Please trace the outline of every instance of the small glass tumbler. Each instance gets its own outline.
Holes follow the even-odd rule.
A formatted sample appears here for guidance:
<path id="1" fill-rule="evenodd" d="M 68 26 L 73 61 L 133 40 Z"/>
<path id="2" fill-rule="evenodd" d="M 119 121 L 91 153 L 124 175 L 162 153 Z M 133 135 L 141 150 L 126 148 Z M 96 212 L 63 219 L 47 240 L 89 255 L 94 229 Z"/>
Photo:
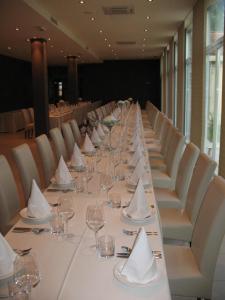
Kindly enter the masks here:
<path id="1" fill-rule="evenodd" d="M 64 232 L 64 224 L 62 216 L 57 213 L 53 213 L 50 219 L 49 224 L 50 222 L 51 234 L 55 236 L 59 236 L 63 234 Z"/>
<path id="2" fill-rule="evenodd" d="M 109 198 L 113 209 L 114 208 L 120 208 L 121 206 L 121 195 L 118 193 L 110 193 Z"/>
<path id="3" fill-rule="evenodd" d="M 98 249 L 100 257 L 109 258 L 114 256 L 115 248 L 115 243 L 114 238 L 110 235 L 105 235 L 98 238 Z"/>

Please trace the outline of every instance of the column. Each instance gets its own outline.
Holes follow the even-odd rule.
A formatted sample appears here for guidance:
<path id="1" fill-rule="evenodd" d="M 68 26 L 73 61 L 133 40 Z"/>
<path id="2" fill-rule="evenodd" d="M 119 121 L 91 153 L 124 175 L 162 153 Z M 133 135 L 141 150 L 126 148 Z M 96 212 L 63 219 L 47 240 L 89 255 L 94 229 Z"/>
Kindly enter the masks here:
<path id="1" fill-rule="evenodd" d="M 41 134 L 48 134 L 49 128 L 48 102 L 48 82 L 47 63 L 46 40 L 41 38 L 34 38 L 30 40 L 31 46 L 32 68 L 32 77 L 33 99 L 34 110 L 35 130 L 35 135 L 38 136 Z"/>
<path id="2" fill-rule="evenodd" d="M 72 104 L 77 102 L 78 96 L 78 80 L 77 63 L 76 56 L 67 56 L 67 72 L 68 76 L 67 83 L 67 100 Z"/>

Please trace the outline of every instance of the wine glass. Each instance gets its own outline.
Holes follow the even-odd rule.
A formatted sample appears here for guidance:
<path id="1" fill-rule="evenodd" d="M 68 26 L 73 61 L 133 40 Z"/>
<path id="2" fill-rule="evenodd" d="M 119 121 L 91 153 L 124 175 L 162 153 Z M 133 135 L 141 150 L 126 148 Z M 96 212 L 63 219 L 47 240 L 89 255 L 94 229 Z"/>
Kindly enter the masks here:
<path id="1" fill-rule="evenodd" d="M 86 167 L 85 174 L 84 178 L 86 183 L 86 189 L 88 194 L 92 193 L 89 190 L 89 182 L 93 177 L 93 175 L 95 171 L 95 167 L 94 162 L 92 158 L 90 158 L 87 163 Z"/>
<path id="2" fill-rule="evenodd" d="M 109 201 L 109 190 L 113 187 L 113 183 L 112 176 L 108 174 L 102 173 L 100 175 L 100 189 L 104 191 L 106 191 L 107 195 L 107 204 Z"/>
<path id="3" fill-rule="evenodd" d="M 94 231 L 95 235 L 96 250 L 98 245 L 97 240 L 97 233 L 104 225 L 104 218 L 103 207 L 98 205 L 89 205 L 87 206 L 86 217 L 86 223 L 89 228 Z"/>
<path id="4" fill-rule="evenodd" d="M 64 195 L 60 197 L 59 196 L 58 203 L 58 212 L 61 217 L 62 215 L 62 217 L 64 224 L 64 236 L 67 237 L 73 237 L 73 236 L 72 232 L 70 235 L 68 232 L 68 223 L 69 219 L 71 219 L 74 215 L 73 204 L 72 197 L 68 195 L 64 196 Z"/>

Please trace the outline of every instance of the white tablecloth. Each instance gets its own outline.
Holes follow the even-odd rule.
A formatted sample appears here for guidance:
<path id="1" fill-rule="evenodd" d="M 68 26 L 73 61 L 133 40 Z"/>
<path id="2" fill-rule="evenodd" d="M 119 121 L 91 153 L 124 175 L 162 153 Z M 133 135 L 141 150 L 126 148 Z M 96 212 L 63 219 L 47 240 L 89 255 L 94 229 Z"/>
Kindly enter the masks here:
<path id="1" fill-rule="evenodd" d="M 162 259 L 157 259 L 158 276 L 146 287 L 134 287 L 126 286 L 117 280 L 114 276 L 113 272 L 115 265 L 119 263 L 123 258 L 114 257 L 109 259 L 99 258 L 94 249 L 89 247 L 95 243 L 94 237 L 94 233 L 88 229 L 85 223 L 85 214 L 87 205 L 93 203 L 106 201 L 106 197 L 105 193 L 94 193 L 98 191 L 99 181 L 99 175 L 96 175 L 90 183 L 90 189 L 94 192 L 90 195 L 81 193 L 70 192 L 74 199 L 74 203 L 75 217 L 69 221 L 69 232 L 74 233 L 74 238 L 70 240 L 58 239 L 51 237 L 49 233 L 45 233 L 38 235 L 31 233 L 25 233 L 21 234 L 9 232 L 6 237 L 13 248 L 21 248 L 23 249 L 32 247 L 32 251 L 36 252 L 39 262 L 39 267 L 41 274 L 41 281 L 32 291 L 32 299 L 53 300 L 57 299 L 68 300 L 76 299 L 77 300 L 121 300 L 136 300 L 140 299 L 157 300 L 171 300 L 168 282 L 165 264 L 164 255 L 162 255 Z M 140 225 L 135 225 L 126 220 L 121 216 L 122 208 L 112 208 L 106 205 L 104 206 L 106 223 L 103 229 L 99 231 L 99 236 L 105 233 L 113 235 L 115 239 L 116 248 L 116 252 L 121 252 L 121 245 L 132 246 L 135 236 L 128 236 L 123 233 L 123 228 L 130 229 L 138 229 Z M 145 225 L 146 230 L 158 231 L 158 236 L 149 236 L 150 242 L 153 250 L 158 250 L 163 251 L 159 219 L 153 191 L 147 194 L 149 204 L 154 204 L 154 214 L 149 223 Z M 116 183 L 110 192 L 119 192 L 122 197 L 122 202 L 125 203 L 130 200 L 133 194 L 128 192 L 125 181 L 121 181 Z M 55 202 L 62 192 L 46 192 L 44 193 L 50 202 Z M 19 221 L 18 226 L 24 226 L 23 221 Z M 104 164 L 104 157 L 100 164 Z M 37 226 L 49 226 L 47 224 Z"/>

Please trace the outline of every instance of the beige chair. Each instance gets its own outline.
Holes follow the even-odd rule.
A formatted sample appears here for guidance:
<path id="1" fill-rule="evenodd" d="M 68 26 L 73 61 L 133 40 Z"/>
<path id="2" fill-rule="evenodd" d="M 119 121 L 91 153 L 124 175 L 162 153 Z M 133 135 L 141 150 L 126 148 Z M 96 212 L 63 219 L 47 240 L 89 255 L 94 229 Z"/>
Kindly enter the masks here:
<path id="1" fill-rule="evenodd" d="M 35 162 L 31 151 L 28 145 L 26 144 L 22 144 L 12 149 L 12 151 L 13 157 L 16 163 L 16 165 L 20 174 L 21 179 L 24 192 L 25 199 L 25 203 L 27 204 L 31 191 L 32 184 L 32 180 L 35 179 L 36 183 L 41 187 L 39 174 L 38 173 L 37 167 Z"/>
<path id="2" fill-rule="evenodd" d="M 72 130 L 75 141 L 80 147 L 82 143 L 82 138 L 79 128 L 75 119 L 71 120 L 70 119 L 70 123 L 69 121 Z"/>
<path id="3" fill-rule="evenodd" d="M 175 189 L 173 190 L 162 188 L 155 188 L 154 191 L 157 203 L 159 208 L 164 207 L 172 207 L 181 209 L 184 208 L 187 196 L 187 194 L 192 175 L 195 165 L 199 155 L 200 149 L 192 143 L 187 145 L 180 161 L 176 180 Z"/>
<path id="4" fill-rule="evenodd" d="M 225 231 L 225 180 L 221 177 L 216 176 L 210 184 L 203 201 L 193 232 L 191 247 L 174 245 L 164 245 L 164 250 L 166 261 L 167 272 L 169 280 L 169 284 L 172 296 L 179 296 L 205 298 L 211 298 L 212 294 L 212 289 L 213 279 L 217 258 Z"/>
<path id="5" fill-rule="evenodd" d="M 69 160 L 69 157 L 67 152 L 65 143 L 61 132 L 59 128 L 54 128 L 49 131 L 51 139 L 53 143 L 55 153 L 56 157 L 57 163 L 58 164 L 60 157 L 63 156 L 64 160 L 67 161 Z"/>
<path id="6" fill-rule="evenodd" d="M 34 133 L 34 122 L 31 121 L 30 115 L 28 109 L 21 109 L 22 114 L 24 121 L 24 130 L 25 138 L 32 138 Z"/>
<path id="7" fill-rule="evenodd" d="M 179 163 L 182 155 L 185 143 L 185 137 L 180 133 L 176 130 L 174 128 L 175 132 L 169 143 L 167 153 L 165 160 L 166 170 L 161 169 L 163 170 L 153 169 L 152 172 L 152 179 L 154 188 L 168 188 L 172 190 L 173 190 L 175 189 L 175 185 Z"/>
<path id="8" fill-rule="evenodd" d="M 179 201 L 177 197 L 171 192 L 159 194 L 156 191 L 156 199 L 158 199 L 158 204 L 160 208 L 160 216 L 162 228 L 163 236 L 166 239 L 180 240 L 190 242 L 191 240 L 193 230 L 202 201 L 208 187 L 209 183 L 214 175 L 214 172 L 216 168 L 216 162 L 211 159 L 205 154 L 201 153 L 198 159 L 195 167 L 193 173 L 188 191 L 186 202 L 184 209 L 177 208 Z"/>
<path id="9" fill-rule="evenodd" d="M 18 214 L 20 208 L 19 201 L 18 193 L 16 185 L 15 180 L 10 167 L 6 159 L 3 155 L 0 155 L 0 211 L 0 231 L 4 236 L 17 221 L 19 219 Z"/>
<path id="10" fill-rule="evenodd" d="M 56 169 L 57 168 L 55 159 L 50 142 L 45 134 L 39 136 L 35 139 L 37 146 L 37 148 L 41 159 L 42 165 L 42 167 L 44 171 L 45 187 L 47 187 L 50 183 L 51 178 L 54 176 Z"/>
<path id="11" fill-rule="evenodd" d="M 74 136 L 70 125 L 69 123 L 63 123 L 62 126 L 62 131 L 63 135 L 66 145 L 69 156 L 69 158 L 70 158 L 73 152 L 73 150 L 75 142 Z"/>
<path id="12" fill-rule="evenodd" d="M 31 106 L 29 109 L 28 107 L 28 110 L 30 118 L 31 123 L 34 123 L 34 110 Z"/>

